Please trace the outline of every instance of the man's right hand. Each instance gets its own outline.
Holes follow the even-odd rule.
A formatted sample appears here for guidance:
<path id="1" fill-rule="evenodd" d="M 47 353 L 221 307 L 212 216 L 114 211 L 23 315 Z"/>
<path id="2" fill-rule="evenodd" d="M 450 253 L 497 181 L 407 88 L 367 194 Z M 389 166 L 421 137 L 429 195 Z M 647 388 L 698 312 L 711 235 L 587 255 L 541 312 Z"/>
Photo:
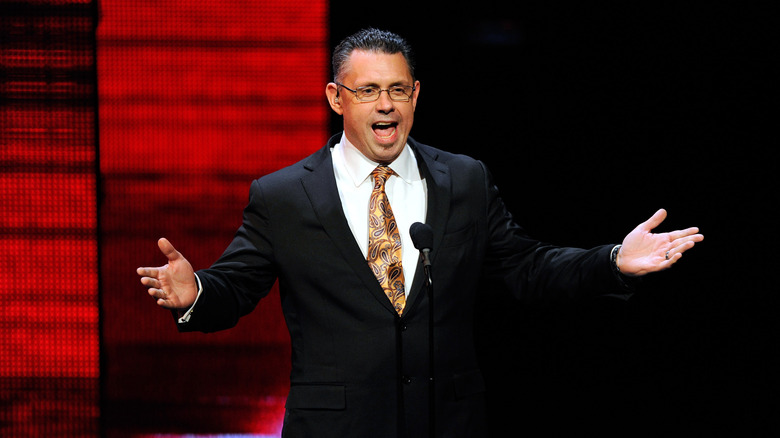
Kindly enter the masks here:
<path id="1" fill-rule="evenodd" d="M 177 251 L 167 239 L 161 238 L 158 242 L 158 246 L 169 262 L 165 265 L 158 267 L 139 267 L 137 271 L 143 285 L 147 286 L 149 295 L 157 299 L 157 304 L 167 309 L 185 309 L 193 305 L 197 297 L 198 289 L 193 268 L 183 255 Z"/>

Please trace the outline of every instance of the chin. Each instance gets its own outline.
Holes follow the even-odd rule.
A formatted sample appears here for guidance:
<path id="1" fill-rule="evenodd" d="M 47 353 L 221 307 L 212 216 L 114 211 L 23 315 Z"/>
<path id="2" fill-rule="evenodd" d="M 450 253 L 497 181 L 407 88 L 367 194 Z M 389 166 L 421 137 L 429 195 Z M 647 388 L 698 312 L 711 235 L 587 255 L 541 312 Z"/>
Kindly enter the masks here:
<path id="1" fill-rule="evenodd" d="M 397 145 L 393 144 L 388 146 L 382 146 L 376 149 L 375 157 L 378 159 L 376 161 L 387 164 L 395 160 L 398 156 L 402 152 L 404 145 Z"/>

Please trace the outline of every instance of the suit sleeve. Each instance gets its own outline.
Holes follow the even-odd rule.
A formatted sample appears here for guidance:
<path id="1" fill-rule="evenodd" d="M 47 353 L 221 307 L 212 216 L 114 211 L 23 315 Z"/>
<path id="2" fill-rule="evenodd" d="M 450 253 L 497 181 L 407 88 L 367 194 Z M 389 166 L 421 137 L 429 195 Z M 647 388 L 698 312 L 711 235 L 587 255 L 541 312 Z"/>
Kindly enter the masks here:
<path id="1" fill-rule="evenodd" d="M 517 299 L 572 299 L 600 295 L 615 295 L 627 299 L 632 291 L 611 268 L 610 252 L 615 245 L 605 245 L 589 249 L 559 247 L 541 242 L 530 237 L 525 230 L 516 223 L 504 204 L 487 168 L 481 163 L 484 169 L 487 204 L 487 218 L 489 243 L 485 266 L 485 274 L 493 280 L 504 284 Z"/>
<path id="2" fill-rule="evenodd" d="M 210 268 L 198 271 L 197 274 L 202 284 L 203 293 L 188 323 L 178 323 L 179 331 L 196 331 L 211 332 L 230 328 L 236 325 L 240 317 L 252 311 L 260 300 L 269 293 L 278 275 L 273 256 L 272 228 L 269 213 L 261 184 L 256 180 L 251 184 L 249 202 L 243 213 L 243 221 L 234 238 L 222 255 Z"/>

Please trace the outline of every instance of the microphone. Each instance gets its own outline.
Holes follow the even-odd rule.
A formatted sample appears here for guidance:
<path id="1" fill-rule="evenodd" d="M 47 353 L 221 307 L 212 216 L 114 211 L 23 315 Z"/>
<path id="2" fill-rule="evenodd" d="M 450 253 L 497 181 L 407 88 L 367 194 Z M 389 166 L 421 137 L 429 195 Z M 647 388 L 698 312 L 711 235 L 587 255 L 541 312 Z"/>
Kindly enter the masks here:
<path id="1" fill-rule="evenodd" d="M 427 268 L 431 266 L 429 255 L 433 245 L 433 231 L 432 226 L 418 222 L 414 222 L 410 228 L 410 236 L 415 247 L 417 249 L 421 251 L 423 258 L 423 265 Z"/>

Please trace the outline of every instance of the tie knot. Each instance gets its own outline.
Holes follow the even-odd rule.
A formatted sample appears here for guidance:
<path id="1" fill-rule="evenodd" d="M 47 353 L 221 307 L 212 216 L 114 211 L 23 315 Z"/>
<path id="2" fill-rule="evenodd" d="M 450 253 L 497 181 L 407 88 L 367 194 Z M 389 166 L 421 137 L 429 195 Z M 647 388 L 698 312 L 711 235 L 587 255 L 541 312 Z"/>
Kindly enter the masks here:
<path id="1" fill-rule="evenodd" d="M 375 184 L 380 180 L 383 185 L 391 175 L 395 175 L 395 173 L 390 167 L 383 165 L 378 166 L 372 171 L 371 176 L 374 177 Z"/>

